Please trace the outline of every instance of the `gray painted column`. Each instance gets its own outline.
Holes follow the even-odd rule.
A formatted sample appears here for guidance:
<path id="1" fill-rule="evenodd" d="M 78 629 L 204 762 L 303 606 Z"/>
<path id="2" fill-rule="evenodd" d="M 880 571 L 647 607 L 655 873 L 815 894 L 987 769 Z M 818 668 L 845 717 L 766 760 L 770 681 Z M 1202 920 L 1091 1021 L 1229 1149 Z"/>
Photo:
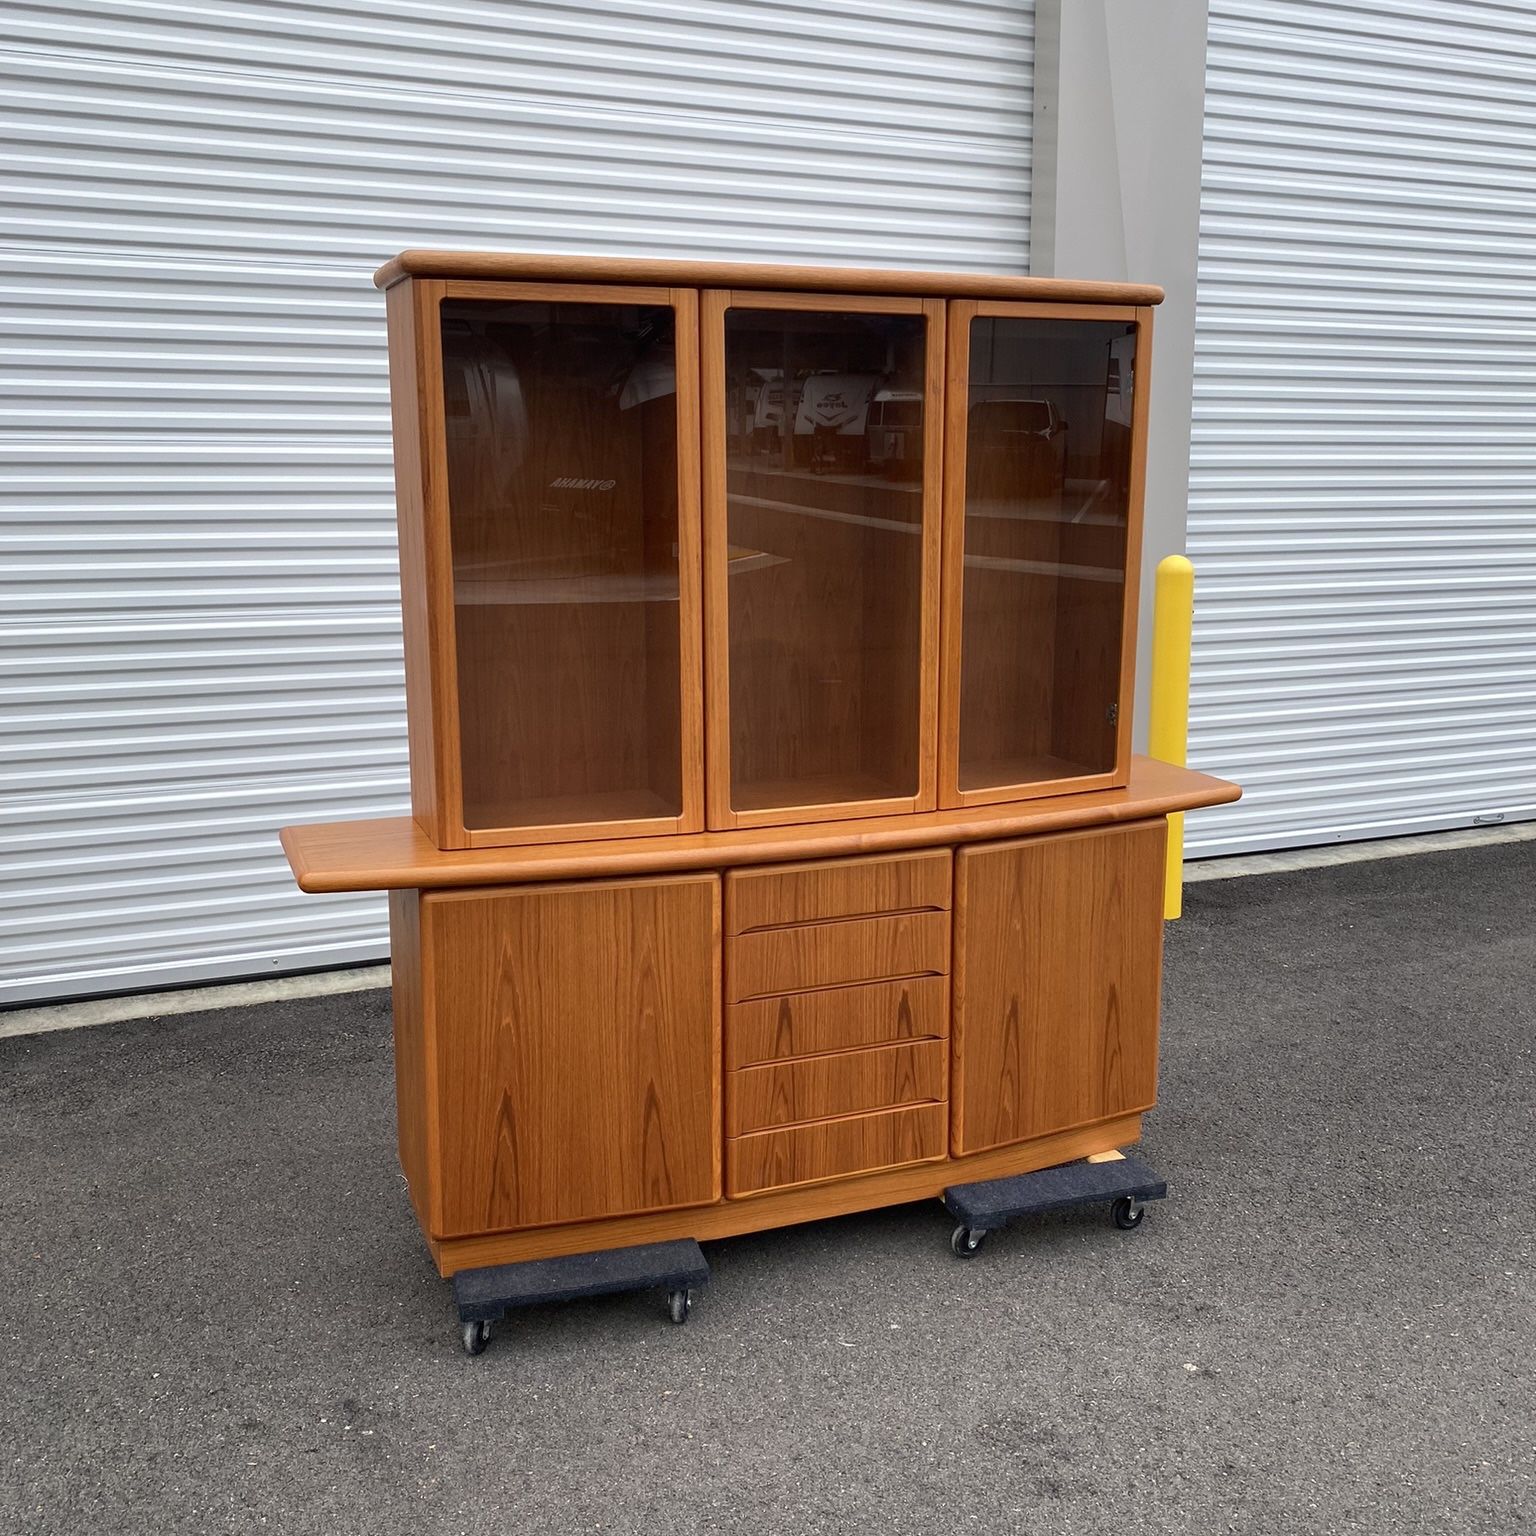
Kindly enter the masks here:
<path id="1" fill-rule="evenodd" d="M 1145 749 L 1153 571 L 1162 556 L 1184 550 L 1187 510 L 1207 14 L 1208 0 L 1037 0 L 1030 270 L 1035 275 L 1152 282 L 1164 286 L 1167 296 L 1155 319 L 1135 730 L 1138 751 Z"/>

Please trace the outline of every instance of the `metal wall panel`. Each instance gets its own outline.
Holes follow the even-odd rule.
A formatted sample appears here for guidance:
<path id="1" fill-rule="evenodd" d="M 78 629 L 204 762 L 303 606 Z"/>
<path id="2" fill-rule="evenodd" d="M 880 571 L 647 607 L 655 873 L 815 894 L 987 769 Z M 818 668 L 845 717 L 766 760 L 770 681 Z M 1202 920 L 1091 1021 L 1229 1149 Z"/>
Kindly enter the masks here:
<path id="1" fill-rule="evenodd" d="M 1192 855 L 1320 843 L 1536 817 L 1536 4 L 1211 0 L 1207 83 L 1189 541 L 1198 579 L 1190 761 L 1243 782 L 1244 801 L 1190 819 Z"/>
<path id="2" fill-rule="evenodd" d="M 405 747 L 383 312 L 370 272 L 406 245 L 1027 270 L 1033 30 L 1030 0 L 880 0 L 839 10 L 796 0 L 587 0 L 178 4 L 128 0 L 12 4 L 0 48 L 0 744 L 0 1002 L 84 994 L 376 959 L 387 951 L 381 898 L 300 896 L 274 841 L 279 824 L 405 811 Z"/>

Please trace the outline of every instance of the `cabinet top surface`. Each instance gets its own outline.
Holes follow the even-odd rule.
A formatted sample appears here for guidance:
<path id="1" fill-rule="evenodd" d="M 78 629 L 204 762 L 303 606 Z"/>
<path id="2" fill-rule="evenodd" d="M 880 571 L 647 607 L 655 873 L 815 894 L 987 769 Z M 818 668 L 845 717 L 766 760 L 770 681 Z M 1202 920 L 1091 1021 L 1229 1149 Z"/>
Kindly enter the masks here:
<path id="1" fill-rule="evenodd" d="M 299 885 L 307 892 L 437 888 L 674 872 L 822 858 L 1009 838 L 1146 819 L 1236 800 L 1241 792 L 1234 783 L 1138 756 L 1127 788 L 1078 792 L 994 806 L 736 831 L 452 851 L 440 851 L 409 817 L 300 825 L 283 828 L 282 843 Z"/>
<path id="2" fill-rule="evenodd" d="M 1163 300 L 1163 289 L 1154 285 L 981 273 L 640 258 L 580 256 L 561 254 L 407 250 L 376 271 L 375 284 L 382 289 L 408 277 L 474 281 L 487 280 L 641 285 L 929 296 L 1043 302 L 1155 306 Z"/>

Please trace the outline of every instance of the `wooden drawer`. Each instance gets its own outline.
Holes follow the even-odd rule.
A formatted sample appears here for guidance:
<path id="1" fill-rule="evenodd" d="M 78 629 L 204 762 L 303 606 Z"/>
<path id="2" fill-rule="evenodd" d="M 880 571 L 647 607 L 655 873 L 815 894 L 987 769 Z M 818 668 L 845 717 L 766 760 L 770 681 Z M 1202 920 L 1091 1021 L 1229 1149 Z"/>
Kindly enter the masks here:
<path id="1" fill-rule="evenodd" d="M 946 1097 L 947 1041 L 933 1040 L 911 1044 L 898 1044 L 758 1066 L 728 1074 L 726 1082 L 727 1135 L 735 1136 L 802 1122 L 940 1100 Z"/>
<path id="2" fill-rule="evenodd" d="M 911 854 L 845 859 L 729 872 L 725 880 L 726 932 L 736 934 L 758 928 L 924 909 L 948 909 L 951 904 L 951 855 L 948 848 Z"/>
<path id="3" fill-rule="evenodd" d="M 949 1035 L 949 977 L 938 974 L 767 997 L 727 1006 L 725 1018 L 726 1066 L 733 1069 L 795 1057 Z"/>
<path id="4" fill-rule="evenodd" d="M 843 920 L 824 924 L 757 930 L 727 940 L 726 969 L 727 997 L 732 1002 L 778 993 L 914 975 L 948 973 L 951 917 L 946 910 Z"/>
<path id="5" fill-rule="evenodd" d="M 811 1183 L 918 1162 L 942 1159 L 947 1152 L 948 1106 L 939 1102 L 762 1132 L 727 1140 L 726 1194 L 734 1197 L 791 1185 Z"/>

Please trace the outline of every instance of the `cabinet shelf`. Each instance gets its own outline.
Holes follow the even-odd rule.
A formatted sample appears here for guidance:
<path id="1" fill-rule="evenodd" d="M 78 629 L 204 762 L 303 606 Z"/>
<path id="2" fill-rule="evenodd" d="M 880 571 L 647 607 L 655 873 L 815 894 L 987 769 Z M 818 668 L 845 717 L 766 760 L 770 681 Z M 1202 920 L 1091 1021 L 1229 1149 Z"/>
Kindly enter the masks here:
<path id="1" fill-rule="evenodd" d="M 480 815 L 487 825 L 500 828 L 551 829 L 596 824 L 600 825 L 654 822 L 674 826 L 678 816 L 677 803 L 654 791 L 639 787 L 528 798 L 485 799 L 479 805 Z"/>
<path id="2" fill-rule="evenodd" d="M 460 607 L 502 607 L 588 605 L 630 605 L 656 603 L 678 604 L 680 596 L 675 575 L 665 576 L 598 576 L 563 578 L 542 578 L 532 581 L 517 579 L 478 579 L 455 582 L 455 604 Z"/>
<path id="3" fill-rule="evenodd" d="M 1048 754 L 971 760 L 964 765 L 959 776 L 959 788 L 966 792 L 982 791 L 997 785 L 1024 785 L 1052 783 L 1090 777 L 1103 771 L 1091 764 Z"/>
<path id="4" fill-rule="evenodd" d="M 910 537 L 920 537 L 923 530 L 920 522 L 785 502 L 767 498 L 733 494 L 730 499 L 733 507 L 752 508 L 830 524 L 840 524 L 851 529 L 894 534 Z"/>
<path id="5" fill-rule="evenodd" d="M 1058 581 L 1076 580 L 1108 583 L 1120 587 L 1124 581 L 1124 571 L 1118 568 L 1065 563 L 1058 561 L 1020 559 L 993 555 L 969 554 L 964 557 L 965 570 L 986 571 L 1043 577 Z"/>
<path id="6" fill-rule="evenodd" d="M 745 812 L 801 806 L 826 806 L 900 800 L 911 792 L 898 784 L 866 771 L 817 775 L 812 777 L 738 782 L 733 787 L 734 807 Z"/>

